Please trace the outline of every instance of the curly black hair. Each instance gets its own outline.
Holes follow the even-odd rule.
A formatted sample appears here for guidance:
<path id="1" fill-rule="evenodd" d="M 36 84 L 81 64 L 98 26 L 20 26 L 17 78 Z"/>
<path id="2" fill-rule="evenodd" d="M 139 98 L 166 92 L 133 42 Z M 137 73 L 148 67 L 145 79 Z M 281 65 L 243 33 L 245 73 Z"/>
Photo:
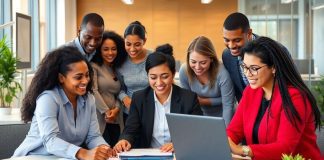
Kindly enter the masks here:
<path id="1" fill-rule="evenodd" d="M 43 91 L 52 89 L 56 86 L 60 84 L 58 77 L 59 73 L 65 76 L 70 70 L 70 64 L 83 61 L 87 64 L 89 72 L 90 80 L 86 89 L 87 93 L 92 91 L 92 87 L 93 71 L 91 66 L 89 62 L 85 58 L 78 50 L 76 47 L 64 46 L 49 52 L 44 58 L 39 65 L 37 70 L 26 93 L 22 103 L 21 112 L 21 116 L 22 120 L 26 123 L 32 120 L 36 106 L 36 99 Z"/>
<path id="2" fill-rule="evenodd" d="M 112 64 L 112 69 L 114 70 L 122 65 L 125 61 L 128 55 L 125 49 L 124 40 L 120 35 L 112 31 L 106 31 L 103 33 L 102 44 L 97 48 L 95 56 L 93 57 L 91 61 L 99 65 L 100 67 L 103 63 L 103 60 L 101 50 L 101 48 L 103 44 L 106 39 L 109 39 L 115 42 L 117 49 L 117 55 L 115 59 L 113 60 Z"/>

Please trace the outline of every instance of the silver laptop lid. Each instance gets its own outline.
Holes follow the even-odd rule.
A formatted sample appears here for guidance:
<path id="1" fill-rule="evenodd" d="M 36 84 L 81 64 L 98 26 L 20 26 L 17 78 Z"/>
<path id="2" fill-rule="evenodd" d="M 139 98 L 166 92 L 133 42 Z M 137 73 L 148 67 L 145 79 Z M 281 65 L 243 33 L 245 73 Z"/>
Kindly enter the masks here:
<path id="1" fill-rule="evenodd" d="M 195 160 L 199 159 L 210 160 L 231 160 L 232 158 L 227 136 L 225 129 L 225 124 L 223 118 L 217 117 L 202 116 L 179 114 L 171 113 L 166 115 L 169 129 L 172 141 L 174 146 L 176 158 L 178 160 Z"/>

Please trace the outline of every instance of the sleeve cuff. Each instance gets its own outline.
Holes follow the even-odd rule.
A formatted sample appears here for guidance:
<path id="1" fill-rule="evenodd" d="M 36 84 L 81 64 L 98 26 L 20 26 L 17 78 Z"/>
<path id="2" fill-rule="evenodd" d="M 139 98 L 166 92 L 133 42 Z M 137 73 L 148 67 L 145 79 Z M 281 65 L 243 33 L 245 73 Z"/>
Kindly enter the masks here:
<path id="1" fill-rule="evenodd" d="M 110 145 L 101 137 L 97 137 L 97 138 L 91 141 L 87 146 L 89 149 L 92 149 L 100 145 L 106 145 L 110 147 Z"/>
<path id="2" fill-rule="evenodd" d="M 81 148 L 81 147 L 71 144 L 70 143 L 70 147 L 69 145 L 67 152 L 67 155 L 69 155 L 69 157 L 73 159 L 77 159 L 76 155 L 77 153 Z"/>
<path id="3" fill-rule="evenodd" d="M 128 95 L 124 93 L 120 93 L 118 96 L 119 100 L 122 102 L 122 100 Z"/>

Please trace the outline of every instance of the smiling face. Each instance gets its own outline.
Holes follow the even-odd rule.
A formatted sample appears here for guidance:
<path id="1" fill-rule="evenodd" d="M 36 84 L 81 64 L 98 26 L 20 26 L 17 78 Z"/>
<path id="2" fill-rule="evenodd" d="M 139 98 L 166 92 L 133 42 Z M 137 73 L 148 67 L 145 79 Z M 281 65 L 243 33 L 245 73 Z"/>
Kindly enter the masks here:
<path id="1" fill-rule="evenodd" d="M 234 30 L 228 30 L 224 28 L 223 29 L 223 33 L 224 43 L 225 45 L 230 51 L 233 56 L 239 56 L 242 48 L 245 44 L 246 43 L 252 39 L 252 31 L 251 29 L 245 33 L 241 28 Z"/>
<path id="2" fill-rule="evenodd" d="M 250 86 L 254 89 L 262 87 L 263 88 L 267 90 L 272 90 L 272 85 L 273 87 L 275 69 L 272 67 L 267 66 L 266 64 L 262 63 L 260 58 L 252 54 L 246 54 L 245 53 L 243 62 L 246 67 L 252 69 L 250 68 L 255 68 L 253 69 L 258 71 L 257 72 L 255 75 L 252 75 L 250 71 L 246 71 L 245 74 L 248 79 Z"/>
<path id="3" fill-rule="evenodd" d="M 171 71 L 166 63 L 153 67 L 148 71 L 149 83 L 151 87 L 155 92 L 156 96 L 160 99 L 166 99 L 170 93 L 173 82 L 174 75 Z"/>
<path id="4" fill-rule="evenodd" d="M 78 96 L 80 96 L 86 94 L 87 91 L 86 88 L 90 80 L 89 72 L 87 64 L 83 61 L 81 61 L 79 62 L 73 63 L 68 65 L 68 66 L 70 70 L 68 71 L 67 71 L 66 75 L 60 74 L 59 75 L 59 80 L 64 91 L 70 101 L 72 101 Z"/>
<path id="5" fill-rule="evenodd" d="M 113 62 L 117 55 L 117 48 L 116 44 L 113 40 L 109 39 L 105 39 L 100 49 L 101 51 L 101 55 L 103 59 L 103 61 L 104 63 L 109 65 L 110 64 Z"/>
<path id="6" fill-rule="evenodd" d="M 89 54 L 93 53 L 100 45 L 102 41 L 103 32 L 104 30 L 104 26 L 98 27 L 88 22 L 84 29 L 80 29 L 82 30 L 79 32 L 80 43 L 86 53 Z"/>
<path id="7" fill-rule="evenodd" d="M 145 43 L 145 40 L 141 39 L 138 35 L 127 35 L 125 38 L 125 48 L 127 52 L 130 57 L 130 58 L 134 59 L 132 58 L 137 58 L 138 56 L 144 52 L 144 48 L 143 47 Z"/>
<path id="8" fill-rule="evenodd" d="M 202 76 L 208 73 L 208 71 L 210 67 L 211 62 L 211 58 L 208 57 L 198 53 L 199 52 L 194 51 L 190 53 L 189 58 L 189 63 L 190 67 L 196 75 L 197 76 Z"/>

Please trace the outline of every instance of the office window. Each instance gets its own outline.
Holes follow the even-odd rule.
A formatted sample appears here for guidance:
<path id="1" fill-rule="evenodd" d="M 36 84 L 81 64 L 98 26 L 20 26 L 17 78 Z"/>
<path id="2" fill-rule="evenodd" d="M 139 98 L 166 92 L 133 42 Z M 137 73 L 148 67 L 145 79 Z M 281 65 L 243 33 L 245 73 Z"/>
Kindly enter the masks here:
<path id="1" fill-rule="evenodd" d="M 12 26 L 13 24 L 11 16 L 11 1 L 4 0 L 0 0 L 0 27 L 1 25 L 0 32 L 0 38 L 3 38 L 5 36 L 7 37 L 7 41 L 10 42 L 12 37 Z"/>
<path id="2" fill-rule="evenodd" d="M 30 69 L 28 69 L 29 72 L 35 70 L 40 60 L 39 57 L 40 48 L 39 41 L 40 37 L 39 33 L 39 1 L 37 0 L 11 0 L 12 6 L 12 13 L 11 13 L 13 22 L 16 18 L 16 13 L 20 13 L 31 16 L 32 22 L 32 27 L 31 31 L 32 39 L 32 48 L 31 46 L 32 52 L 31 59 L 32 65 Z M 15 25 L 13 25 L 12 36 L 13 34 L 12 38 L 13 50 L 16 51 L 16 30 Z"/>
<path id="3" fill-rule="evenodd" d="M 315 60 L 314 65 L 315 69 L 314 69 L 316 74 L 317 73 L 321 75 L 324 75 L 324 63 L 323 63 L 320 61 L 324 59 L 324 49 L 323 45 L 324 39 L 324 0 L 315 0 L 313 5 L 311 7 L 313 14 L 313 22 L 312 29 L 308 30 L 313 32 L 314 33 L 312 37 L 312 42 L 311 46 L 313 50 L 313 59 Z"/>
<path id="4" fill-rule="evenodd" d="M 12 14 L 11 12 L 12 17 L 12 21 L 15 21 L 16 19 L 16 12 L 27 15 L 29 15 L 28 10 L 28 1 L 24 0 L 13 0 L 12 3 Z M 12 47 L 15 53 L 17 51 L 16 46 L 16 24 L 15 24 L 11 27 L 13 28 L 12 33 L 12 45 L 13 45 Z"/>
<path id="5" fill-rule="evenodd" d="M 256 34 L 273 38 L 283 44 L 289 51 L 296 62 L 297 68 L 301 71 L 305 81 L 308 81 L 310 86 L 310 79 L 314 79 L 320 75 L 324 75 L 324 64 L 319 61 L 324 58 L 322 43 L 324 39 L 324 0 L 238 0 L 239 7 L 239 11 L 246 14 L 250 21 L 251 27 Z"/>

